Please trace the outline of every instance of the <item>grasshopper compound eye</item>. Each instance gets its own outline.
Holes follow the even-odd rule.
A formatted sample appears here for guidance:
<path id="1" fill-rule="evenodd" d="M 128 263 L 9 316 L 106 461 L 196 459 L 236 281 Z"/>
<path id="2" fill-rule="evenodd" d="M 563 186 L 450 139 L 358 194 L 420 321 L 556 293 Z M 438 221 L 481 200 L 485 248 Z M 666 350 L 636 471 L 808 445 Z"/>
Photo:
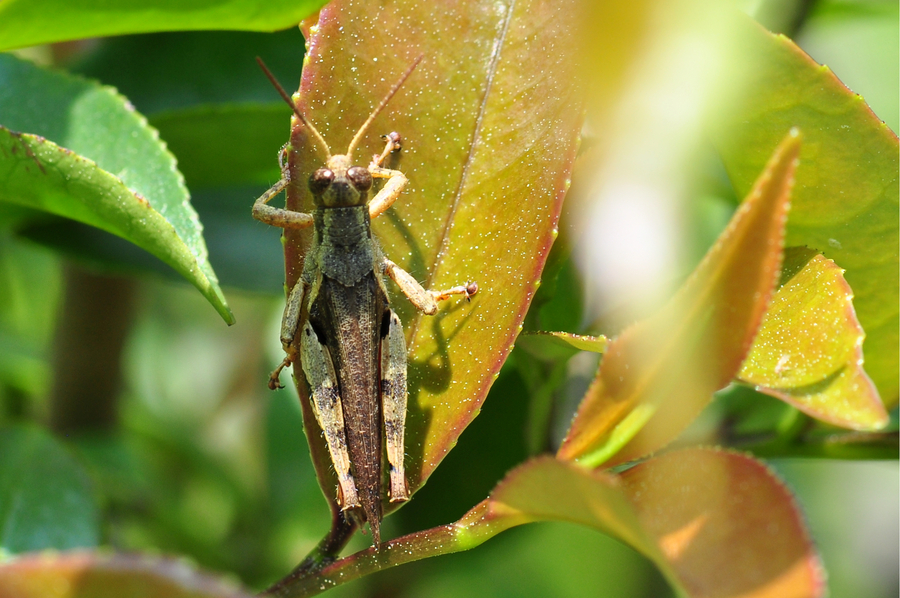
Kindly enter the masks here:
<path id="1" fill-rule="evenodd" d="M 366 192 L 372 187 L 373 181 L 372 177 L 368 170 L 362 167 L 354 166 L 347 171 L 347 177 L 356 189 L 361 192 Z"/>
<path id="2" fill-rule="evenodd" d="M 309 180 L 309 190 L 315 195 L 321 195 L 330 186 L 334 179 L 335 175 L 330 169 L 324 168 L 320 168 L 312 174 Z"/>

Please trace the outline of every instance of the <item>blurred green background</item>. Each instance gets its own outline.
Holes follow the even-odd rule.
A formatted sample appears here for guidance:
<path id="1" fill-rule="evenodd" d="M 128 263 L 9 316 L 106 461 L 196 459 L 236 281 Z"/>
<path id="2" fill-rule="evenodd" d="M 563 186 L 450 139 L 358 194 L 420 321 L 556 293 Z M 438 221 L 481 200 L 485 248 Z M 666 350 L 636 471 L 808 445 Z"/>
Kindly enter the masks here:
<path id="1" fill-rule="evenodd" d="M 292 388 L 273 393 L 264 386 L 267 374 L 281 359 L 277 333 L 283 304 L 280 232 L 250 218 L 251 202 L 279 177 L 276 155 L 288 132 L 288 113 L 257 69 L 253 57 L 260 54 L 288 89 L 297 86 L 303 55 L 303 37 L 295 30 L 273 34 L 212 32 L 142 35 L 24 50 L 29 58 L 58 65 L 116 87 L 156 126 L 177 157 L 204 226 L 212 264 L 219 275 L 238 323 L 229 329 L 203 299 L 160 264 L 120 240 L 72 222 L 32 216 L 0 206 L 0 423 L 16 431 L 0 443 L 0 488 L 14 478 L 16 453 L 25 445 L 48 451 L 46 477 L 68 470 L 74 499 L 61 505 L 57 517 L 96 523 L 56 541 L 62 547 L 101 544 L 128 551 L 155 551 L 187 555 L 203 567 L 233 574 L 258 589 L 286 574 L 326 532 L 330 517 L 309 460 L 297 398 Z M 554 596 L 657 597 L 671 594 L 650 563 L 615 540 L 569 524 L 536 524 L 513 529 L 474 551 L 411 564 L 340 587 L 331 594 L 351 596 Z M 843 462 L 791 459 L 771 462 L 797 495 L 828 570 L 832 597 L 839 598 L 898 596 L 900 474 L 895 462 Z M 546 446 L 547 434 L 535 439 L 528 411 L 532 382 L 524 377 L 528 357 L 514 352 L 492 389 L 481 413 L 422 491 L 384 525 L 390 537 L 453 521 L 484 497 L 507 470 Z M 896 132 L 900 123 L 897 2 L 762 2 L 744 7 L 772 29 L 788 32 L 815 60 L 828 65 Z M 581 286 L 563 235 L 554 250 L 529 326 L 577 331 L 582 324 Z M 713 162 L 707 181 L 691 203 L 692 260 L 699 258 L 727 221 L 736 200 L 723 190 L 721 168 Z M 593 365 L 574 360 L 557 399 L 554 427 L 565 426 Z M 252 130 L 205 127 L 204 115 L 232 112 L 255 118 Z M 236 182 L 228 177 L 229 164 L 239 162 L 256 174 Z M 61 449 L 31 425 L 48 425 L 66 444 Z M 26 533 L 4 528 L 4 546 L 11 547 Z M 49 478 L 35 475 L 27 483 L 39 488 Z M 364 547 L 369 539 L 357 536 L 350 548 Z"/>

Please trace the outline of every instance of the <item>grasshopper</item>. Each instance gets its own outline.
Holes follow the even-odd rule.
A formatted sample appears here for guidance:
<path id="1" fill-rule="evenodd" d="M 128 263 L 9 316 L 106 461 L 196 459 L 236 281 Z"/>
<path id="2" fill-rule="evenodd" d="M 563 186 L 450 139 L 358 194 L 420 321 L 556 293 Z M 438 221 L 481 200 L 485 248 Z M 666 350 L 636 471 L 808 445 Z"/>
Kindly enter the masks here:
<path id="1" fill-rule="evenodd" d="M 407 359 L 406 344 L 401 322 L 390 306 L 384 276 L 388 276 L 419 311 L 432 316 L 438 311 L 438 301 L 460 294 L 468 299 L 479 290 L 474 282 L 439 292 L 426 290 L 408 273 L 384 256 L 371 233 L 370 220 L 385 212 L 397 199 L 408 181 L 403 172 L 382 167 L 388 156 L 402 147 L 399 133 L 385 135 L 385 149 L 366 167 L 354 165 L 352 155 L 370 125 L 417 66 L 420 56 L 392 87 L 355 134 L 345 154 L 332 154 L 329 146 L 259 58 L 260 66 L 322 151 L 326 164 L 312 173 L 308 182 L 315 206 L 312 215 L 267 205 L 290 184 L 290 174 L 284 162 L 284 150 L 278 155 L 283 178 L 254 202 L 253 217 L 275 227 L 300 229 L 313 226 L 314 239 L 298 283 L 289 291 L 280 336 L 286 357 L 270 377 L 269 387 L 280 388 L 279 375 L 283 368 L 299 360 L 311 393 L 311 405 L 323 434 L 338 481 L 337 500 L 340 509 L 361 527 L 368 521 L 375 546 L 380 544 L 383 457 L 382 438 L 386 444 L 390 502 L 403 502 L 410 498 L 404 468 L 404 443 L 407 396 Z M 368 201 L 374 178 L 387 179 L 383 187 Z"/>

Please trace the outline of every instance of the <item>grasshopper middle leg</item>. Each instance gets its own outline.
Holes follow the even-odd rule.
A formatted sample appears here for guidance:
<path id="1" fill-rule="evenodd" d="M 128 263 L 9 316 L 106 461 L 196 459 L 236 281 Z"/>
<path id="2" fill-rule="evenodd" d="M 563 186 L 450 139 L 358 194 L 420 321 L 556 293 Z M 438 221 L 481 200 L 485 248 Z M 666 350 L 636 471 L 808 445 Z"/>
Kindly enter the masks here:
<path id="1" fill-rule="evenodd" d="M 302 306 L 307 293 L 307 284 L 301 279 L 295 284 L 288 297 L 282 320 L 280 339 L 286 355 L 281 364 L 271 373 L 268 385 L 271 390 L 284 388 L 280 381 L 280 374 L 283 369 L 293 363 L 296 358 L 296 348 L 293 344 L 299 325 Z"/>

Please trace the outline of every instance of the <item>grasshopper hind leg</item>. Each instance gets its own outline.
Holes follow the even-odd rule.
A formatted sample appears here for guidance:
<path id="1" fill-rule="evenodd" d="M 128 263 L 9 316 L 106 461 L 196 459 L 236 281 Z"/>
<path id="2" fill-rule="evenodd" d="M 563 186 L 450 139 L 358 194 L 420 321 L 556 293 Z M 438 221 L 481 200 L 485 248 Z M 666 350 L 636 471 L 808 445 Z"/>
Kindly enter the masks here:
<path id="1" fill-rule="evenodd" d="M 354 479 L 351 474 L 341 399 L 337 379 L 328 349 L 319 340 L 310 323 L 306 322 L 301 333 L 301 346 L 302 366 L 311 390 L 313 409 L 318 423 L 324 433 L 328 449 L 338 478 L 339 488 L 338 503 L 344 511 L 360 507 L 359 497 Z"/>
<path id="2" fill-rule="evenodd" d="M 390 502 L 402 502 L 408 500 L 409 494 L 405 474 L 404 460 L 405 454 L 404 442 L 407 401 L 407 356 L 405 340 L 401 322 L 393 311 L 388 311 L 387 333 L 381 339 L 381 396 L 390 480 Z"/>

